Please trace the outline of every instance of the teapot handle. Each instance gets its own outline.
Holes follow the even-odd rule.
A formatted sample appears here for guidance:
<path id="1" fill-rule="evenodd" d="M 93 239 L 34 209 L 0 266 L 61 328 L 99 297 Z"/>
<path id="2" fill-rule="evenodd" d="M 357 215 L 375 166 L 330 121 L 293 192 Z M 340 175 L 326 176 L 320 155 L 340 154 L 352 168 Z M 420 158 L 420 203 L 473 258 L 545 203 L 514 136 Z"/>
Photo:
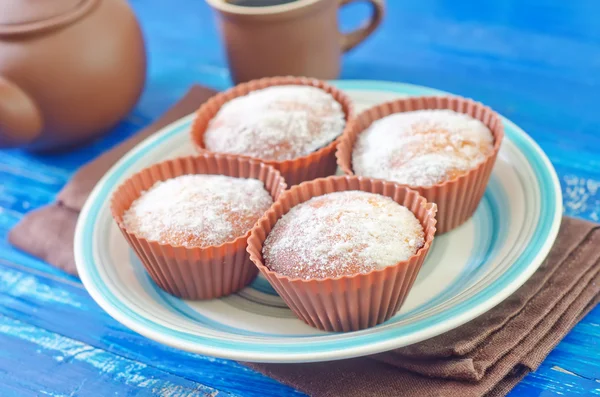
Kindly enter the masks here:
<path id="1" fill-rule="evenodd" d="M 10 147 L 24 145 L 33 141 L 40 135 L 43 127 L 43 119 L 38 107 L 28 94 L 14 83 L 0 75 L 0 147 Z"/>

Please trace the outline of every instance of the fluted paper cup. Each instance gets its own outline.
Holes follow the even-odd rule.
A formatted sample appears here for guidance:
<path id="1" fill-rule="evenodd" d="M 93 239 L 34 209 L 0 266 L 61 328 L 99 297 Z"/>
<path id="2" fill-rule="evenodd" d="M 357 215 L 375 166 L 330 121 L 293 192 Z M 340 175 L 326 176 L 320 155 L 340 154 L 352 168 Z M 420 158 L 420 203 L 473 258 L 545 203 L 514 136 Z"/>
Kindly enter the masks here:
<path id="1" fill-rule="evenodd" d="M 480 121 L 488 127 L 493 134 L 494 142 L 493 151 L 479 164 L 459 177 L 430 186 L 408 186 L 412 189 L 416 190 L 429 201 L 438 205 L 437 224 L 438 234 L 444 233 L 458 227 L 469 219 L 477 208 L 484 194 L 504 136 L 504 128 L 500 116 L 490 108 L 473 100 L 455 96 L 432 96 L 430 97 L 414 97 L 399 99 L 373 107 L 361 113 L 352 121 L 340 140 L 336 154 L 338 165 L 346 175 L 354 175 L 352 164 L 352 153 L 359 134 L 363 132 L 375 121 L 395 113 L 406 112 L 425 109 L 448 109 L 468 115 Z"/>
<path id="2" fill-rule="evenodd" d="M 249 284 L 257 275 L 257 270 L 250 260 L 246 251 L 247 241 L 250 231 L 234 240 L 217 246 L 197 247 L 178 246 L 149 240 L 127 230 L 123 221 L 124 214 L 134 201 L 157 182 L 188 174 L 213 174 L 244 178 L 253 178 L 262 181 L 266 189 L 275 201 L 287 187 L 279 172 L 272 167 L 259 162 L 234 156 L 206 153 L 201 155 L 178 158 L 153 165 L 128 178 L 113 194 L 111 202 L 112 214 L 128 243 L 132 247 L 151 277 L 158 286 L 172 295 L 186 299 L 195 300 L 216 298 L 235 293 Z"/>
<path id="3" fill-rule="evenodd" d="M 295 314 L 306 323 L 321 330 L 338 332 L 364 329 L 386 321 L 399 310 L 409 292 L 431 246 L 436 230 L 436 205 L 429 202 L 415 191 L 395 183 L 354 176 L 336 176 L 309 181 L 293 187 L 283 193 L 252 230 L 248 242 L 248 251 L 253 262 Z M 311 279 L 290 278 L 270 270 L 264 263 L 262 252 L 264 242 L 278 220 L 293 207 L 314 197 L 329 193 L 356 190 L 380 194 L 388 197 L 412 211 L 423 227 L 425 234 L 425 243 L 413 256 L 394 265 L 364 273 L 333 278 Z"/>
<path id="4" fill-rule="evenodd" d="M 210 122 L 225 103 L 237 97 L 243 96 L 253 91 L 279 85 L 303 85 L 316 87 L 330 94 L 341 105 L 345 115 L 346 123 L 344 131 L 348 128 L 348 122 L 353 116 L 353 107 L 350 98 L 340 90 L 320 80 L 311 78 L 287 76 L 288 77 L 274 77 L 255 80 L 240 84 L 211 98 L 198 109 L 192 128 L 191 133 L 193 144 L 199 152 L 207 151 L 204 141 L 204 135 Z M 289 160 L 280 161 L 252 158 L 272 166 L 279 170 L 289 186 L 301 183 L 301 182 L 335 174 L 337 169 L 335 152 L 339 137 L 326 146 L 319 149 L 305 156 Z M 248 156 L 240 156 L 253 158 Z"/>

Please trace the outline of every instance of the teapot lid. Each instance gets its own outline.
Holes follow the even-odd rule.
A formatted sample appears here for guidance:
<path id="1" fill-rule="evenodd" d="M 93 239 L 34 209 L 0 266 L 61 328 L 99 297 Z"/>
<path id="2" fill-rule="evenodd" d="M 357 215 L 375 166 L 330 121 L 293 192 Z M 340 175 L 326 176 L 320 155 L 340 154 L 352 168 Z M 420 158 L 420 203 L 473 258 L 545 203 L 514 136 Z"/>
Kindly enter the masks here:
<path id="1" fill-rule="evenodd" d="M 92 9 L 101 0 L 2 0 L 2 12 L 0 12 L 0 35 L 30 33 L 66 25 L 80 18 Z"/>

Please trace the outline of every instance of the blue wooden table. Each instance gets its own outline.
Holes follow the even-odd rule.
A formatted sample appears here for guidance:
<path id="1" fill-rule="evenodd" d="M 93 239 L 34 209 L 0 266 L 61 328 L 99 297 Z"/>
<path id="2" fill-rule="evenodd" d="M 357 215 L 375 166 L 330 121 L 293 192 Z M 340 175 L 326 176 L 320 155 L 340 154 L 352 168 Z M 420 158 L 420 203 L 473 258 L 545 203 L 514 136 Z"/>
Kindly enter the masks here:
<path id="1" fill-rule="evenodd" d="M 190 354 L 159 345 L 126 329 L 99 309 L 78 280 L 7 245 L 7 232 L 27 211 L 50 202 L 78 167 L 151 121 L 181 96 L 192 83 L 202 83 L 222 90 L 230 84 L 222 48 L 211 10 L 200 0 L 132 0 L 146 35 L 150 64 L 147 88 L 135 111 L 109 135 L 80 150 L 60 155 L 33 155 L 17 150 L 0 151 L 0 347 L 0 396 L 127 396 L 131 395 L 190 396 L 241 395 L 245 396 L 298 395 L 302 394 L 231 361 Z M 434 87 L 484 101 L 524 128 L 546 151 L 561 177 L 566 214 L 600 222 L 600 29 L 598 0 L 524 2 L 520 0 L 468 3 L 439 0 L 388 0 L 388 15 L 381 29 L 358 49 L 345 57 L 342 77 L 401 81 Z M 600 332 L 600 306 L 579 323 L 548 357 L 541 367 L 516 387 L 510 395 L 600 395 L 600 353 L 597 349 Z M 367 9 L 361 5 L 350 5 L 340 14 L 344 30 L 355 26 Z"/>

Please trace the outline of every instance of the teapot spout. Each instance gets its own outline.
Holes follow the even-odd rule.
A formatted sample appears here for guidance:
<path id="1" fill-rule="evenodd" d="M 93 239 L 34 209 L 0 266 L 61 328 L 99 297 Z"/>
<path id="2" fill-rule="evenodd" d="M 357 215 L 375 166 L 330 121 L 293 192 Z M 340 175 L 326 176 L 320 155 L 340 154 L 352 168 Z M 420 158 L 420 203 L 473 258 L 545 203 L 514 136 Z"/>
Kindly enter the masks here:
<path id="1" fill-rule="evenodd" d="M 28 144 L 35 140 L 41 134 L 43 127 L 43 119 L 38 107 L 32 98 L 23 90 L 17 85 L 4 77 L 0 76 L 0 147 L 14 147 Z"/>

